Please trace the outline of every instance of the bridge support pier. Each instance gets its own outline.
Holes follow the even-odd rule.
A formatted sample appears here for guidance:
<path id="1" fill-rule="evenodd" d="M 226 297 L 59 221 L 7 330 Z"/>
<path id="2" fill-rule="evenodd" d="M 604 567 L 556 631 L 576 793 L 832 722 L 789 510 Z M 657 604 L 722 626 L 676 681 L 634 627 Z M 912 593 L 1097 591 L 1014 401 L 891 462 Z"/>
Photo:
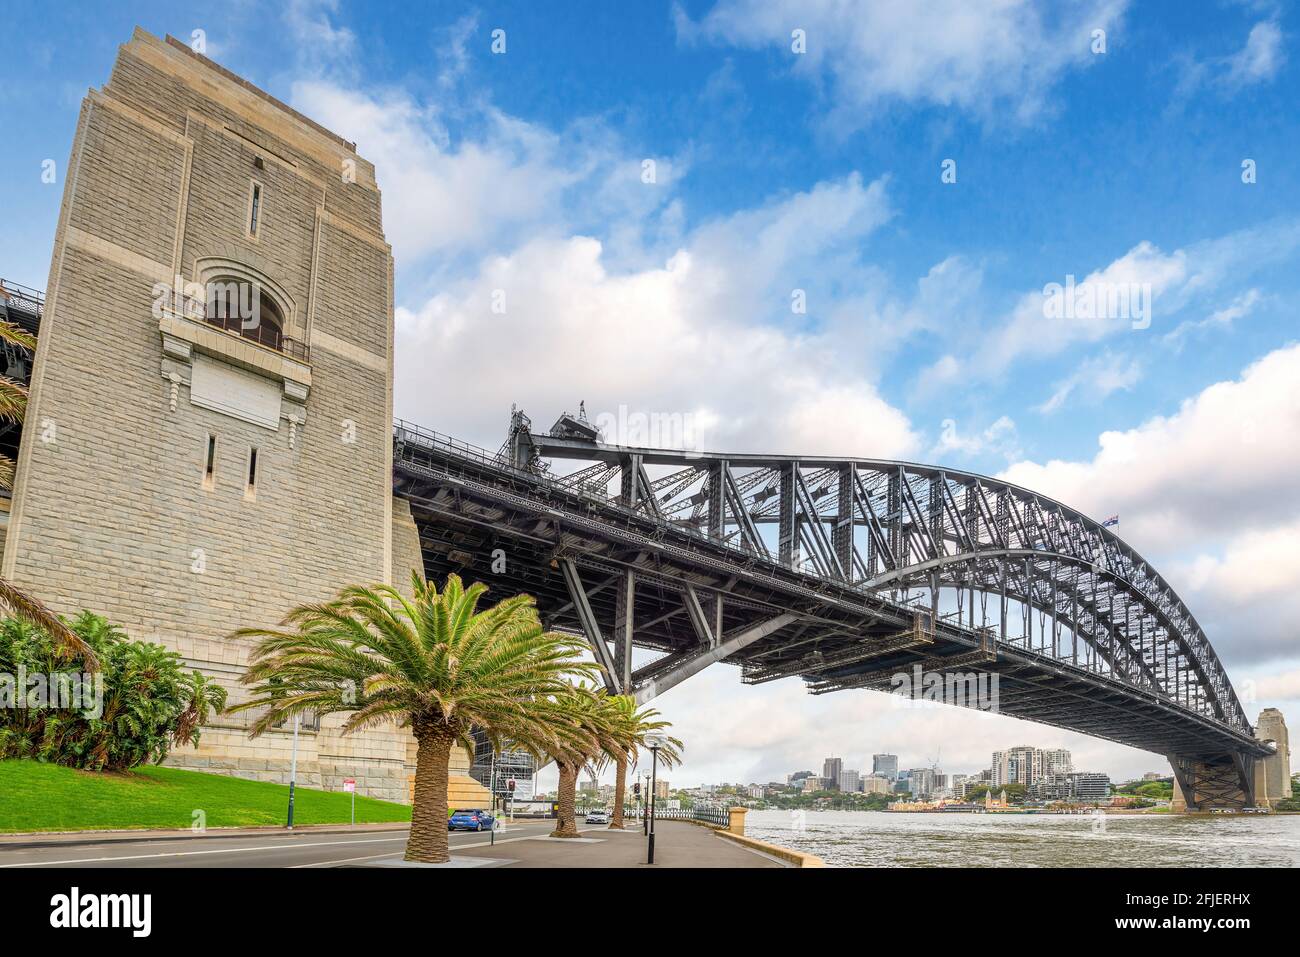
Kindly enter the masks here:
<path id="1" fill-rule="evenodd" d="M 1169 759 L 1174 773 L 1174 786 L 1172 810 L 1177 813 L 1193 811 L 1234 810 L 1255 806 L 1255 758 L 1241 753 L 1233 753 L 1211 758 L 1199 758 L 1170 755 Z"/>
<path id="2" fill-rule="evenodd" d="M 617 585 L 613 656 L 615 668 L 615 680 L 620 694 L 631 694 L 632 650 L 634 631 L 634 615 L 636 582 L 634 572 L 629 568 L 624 571 L 622 579 Z"/>
<path id="3" fill-rule="evenodd" d="M 1171 755 L 1170 760 L 1174 770 L 1173 810 L 1177 812 L 1242 807 L 1272 807 L 1282 800 L 1292 798 L 1289 737 L 1283 716 L 1277 709 L 1269 708 L 1260 713 L 1254 736 L 1271 748 L 1272 754 L 1260 757 L 1236 753 L 1209 760 L 1200 760 Z"/>

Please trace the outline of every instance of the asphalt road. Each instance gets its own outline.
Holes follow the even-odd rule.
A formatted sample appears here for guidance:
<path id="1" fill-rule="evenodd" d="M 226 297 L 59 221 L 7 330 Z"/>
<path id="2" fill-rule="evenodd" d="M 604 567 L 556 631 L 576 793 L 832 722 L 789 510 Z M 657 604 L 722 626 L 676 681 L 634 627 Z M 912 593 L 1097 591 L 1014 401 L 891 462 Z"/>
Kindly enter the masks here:
<path id="1" fill-rule="evenodd" d="M 260 834 L 188 836 L 126 839 L 101 835 L 81 837 L 33 838 L 31 842 L 0 843 L 0 869 L 55 867 L 91 868 L 172 867 L 329 867 L 366 864 L 383 857 L 402 854 L 407 837 L 407 829 L 394 830 L 374 830 L 314 832 L 310 830 L 282 831 Z M 553 821 L 518 822 L 496 833 L 496 845 L 547 834 L 555 826 Z M 452 849 L 488 847 L 491 835 L 487 833 L 455 832 L 450 835 Z"/>

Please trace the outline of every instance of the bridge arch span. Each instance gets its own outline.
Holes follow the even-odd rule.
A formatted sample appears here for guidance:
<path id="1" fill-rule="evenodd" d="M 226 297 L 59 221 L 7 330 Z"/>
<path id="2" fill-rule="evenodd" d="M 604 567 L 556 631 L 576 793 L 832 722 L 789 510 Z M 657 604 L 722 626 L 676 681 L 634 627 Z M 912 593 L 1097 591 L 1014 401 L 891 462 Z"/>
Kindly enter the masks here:
<path id="1" fill-rule="evenodd" d="M 547 624 L 585 634 L 612 690 L 652 697 L 715 661 L 739 664 L 747 684 L 800 675 L 815 694 L 849 687 L 889 689 L 889 675 L 918 664 L 939 669 L 975 664 L 1001 677 L 1001 711 L 1169 755 L 1176 768 L 1213 768 L 1216 782 L 1235 767 L 1244 790 L 1250 762 L 1267 755 L 1202 627 L 1166 580 L 1111 529 L 1058 501 L 992 477 L 915 463 L 858 458 L 719 453 L 611 445 L 581 416 L 563 415 L 548 432 L 535 431 L 523 412 L 514 412 L 508 439 L 496 454 L 401 422 L 395 433 L 395 490 L 408 498 L 424 533 L 426 569 L 476 574 L 491 545 L 517 558 L 508 585 L 535 594 Z M 633 667 L 633 646 L 660 653 L 658 659 Z"/>

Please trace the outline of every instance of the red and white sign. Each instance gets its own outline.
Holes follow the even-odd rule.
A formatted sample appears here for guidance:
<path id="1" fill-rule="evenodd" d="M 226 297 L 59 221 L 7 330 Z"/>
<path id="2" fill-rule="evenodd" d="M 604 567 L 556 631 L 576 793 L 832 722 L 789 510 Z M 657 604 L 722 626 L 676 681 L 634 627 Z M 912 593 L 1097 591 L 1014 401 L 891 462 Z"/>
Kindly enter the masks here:
<path id="1" fill-rule="evenodd" d="M 343 784 L 343 788 L 345 792 L 355 792 L 356 788 L 356 783 L 355 779 L 344 779 Z"/>

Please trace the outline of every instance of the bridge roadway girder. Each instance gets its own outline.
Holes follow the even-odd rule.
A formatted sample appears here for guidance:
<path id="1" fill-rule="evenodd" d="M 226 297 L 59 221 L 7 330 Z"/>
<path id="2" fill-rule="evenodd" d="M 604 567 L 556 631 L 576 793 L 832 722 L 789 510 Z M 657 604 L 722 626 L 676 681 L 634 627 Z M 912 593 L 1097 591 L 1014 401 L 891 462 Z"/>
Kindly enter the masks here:
<path id="1" fill-rule="evenodd" d="M 999 675 L 1005 712 L 1165 754 L 1261 753 L 1204 636 L 1176 634 L 1178 600 L 1149 590 L 1159 577 L 1101 528 L 1056 519 L 1031 533 L 1037 512 L 1064 507 L 1032 495 L 1028 505 L 982 477 L 930 470 L 923 484 L 916 475 L 926 467 L 858 460 L 792 460 L 622 449 L 514 433 L 508 443 L 514 462 L 422 430 L 399 426 L 394 449 L 394 491 L 409 499 L 420 533 L 427 576 L 440 577 L 452 571 L 483 581 L 498 595 L 524 591 L 535 596 L 545 625 L 603 641 L 603 652 L 593 645 L 611 688 L 645 698 L 718 661 L 742 665 L 747 677 L 802 675 L 826 690 L 854 686 L 853 677 L 931 659 L 957 661 L 992 646 L 983 670 Z M 1005 627 L 973 627 L 974 604 L 956 621 L 937 617 L 938 601 L 919 607 L 905 599 L 921 582 L 943 588 L 1020 594 L 1035 608 L 1052 596 L 1051 641 L 1010 640 Z M 788 494 L 785 531 L 798 546 L 786 560 L 756 530 L 781 518 L 781 486 Z M 538 454 L 555 455 L 557 444 L 565 454 L 595 463 L 566 478 L 548 475 Z M 631 645 L 658 653 L 660 658 L 632 668 Z M 1075 661 L 1054 640 L 1070 626 Z M 495 548 L 507 556 L 504 573 L 491 571 Z M 920 627 L 927 640 L 899 643 L 899 636 Z M 1067 582 L 1089 590 L 1059 600 Z M 976 555 L 943 552 L 975 545 L 984 550 Z M 678 468 L 658 477 L 648 470 L 668 464 Z M 621 474 L 627 477 L 611 495 L 606 485 Z M 1093 555 L 1076 548 L 1086 531 Z"/>

